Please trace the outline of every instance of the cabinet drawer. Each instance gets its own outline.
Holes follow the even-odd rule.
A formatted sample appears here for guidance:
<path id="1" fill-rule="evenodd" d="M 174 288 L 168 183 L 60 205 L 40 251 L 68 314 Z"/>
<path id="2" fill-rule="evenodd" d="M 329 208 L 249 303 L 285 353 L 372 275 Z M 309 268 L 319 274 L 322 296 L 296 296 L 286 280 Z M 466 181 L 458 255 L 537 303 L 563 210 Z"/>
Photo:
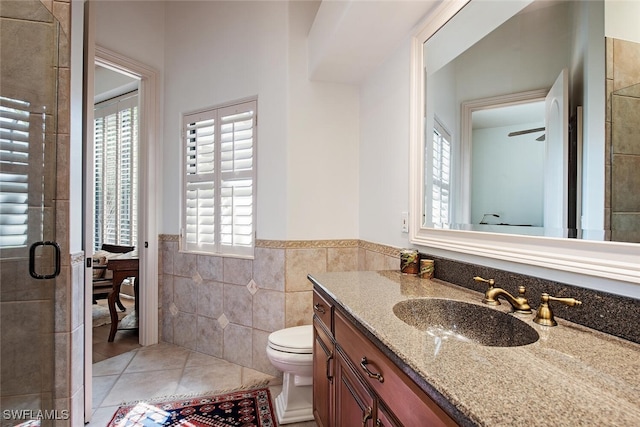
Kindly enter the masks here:
<path id="1" fill-rule="evenodd" d="M 333 321 L 333 313 L 334 307 L 324 297 L 314 290 L 313 295 L 313 305 L 314 317 L 319 321 L 329 334 L 333 337 L 334 328 Z"/>
<path id="2" fill-rule="evenodd" d="M 424 425 L 435 426 L 457 425 L 441 408 L 422 391 L 419 387 L 364 336 L 337 310 L 335 316 L 335 336 L 336 344 L 358 370 L 365 381 L 403 425 L 408 426 Z"/>

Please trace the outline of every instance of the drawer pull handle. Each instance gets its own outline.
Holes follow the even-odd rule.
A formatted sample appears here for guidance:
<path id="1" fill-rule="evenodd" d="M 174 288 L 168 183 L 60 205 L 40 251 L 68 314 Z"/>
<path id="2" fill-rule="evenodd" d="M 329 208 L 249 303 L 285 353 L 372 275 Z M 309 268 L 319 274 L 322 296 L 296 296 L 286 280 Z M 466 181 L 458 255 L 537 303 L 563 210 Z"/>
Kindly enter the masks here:
<path id="1" fill-rule="evenodd" d="M 380 383 L 384 382 L 384 379 L 382 375 L 378 373 L 374 373 L 369 370 L 367 366 L 369 363 L 366 357 L 363 356 L 360 365 L 370 378 L 374 378 L 378 380 Z"/>
<path id="2" fill-rule="evenodd" d="M 326 364 L 326 376 L 329 381 L 332 382 L 333 376 L 330 371 L 330 365 L 331 361 L 333 358 L 333 353 L 332 353 L 327 357 Z"/>
<path id="3" fill-rule="evenodd" d="M 369 407 L 364 411 L 363 416 L 362 426 L 365 427 L 366 427 L 367 420 L 372 418 L 372 409 L 373 408 Z"/>
<path id="4" fill-rule="evenodd" d="M 320 313 L 323 314 L 326 312 L 324 308 L 320 303 L 316 303 L 314 306 L 314 309 Z"/>

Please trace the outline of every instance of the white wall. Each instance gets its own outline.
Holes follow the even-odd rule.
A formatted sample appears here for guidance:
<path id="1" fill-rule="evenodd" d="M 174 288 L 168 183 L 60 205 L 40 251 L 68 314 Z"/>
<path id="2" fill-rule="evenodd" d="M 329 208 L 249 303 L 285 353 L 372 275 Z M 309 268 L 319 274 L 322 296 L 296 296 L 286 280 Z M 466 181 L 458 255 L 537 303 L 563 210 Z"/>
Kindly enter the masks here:
<path id="1" fill-rule="evenodd" d="M 408 246 L 408 234 L 401 232 L 401 212 L 408 211 L 409 201 L 409 98 L 410 76 L 410 42 L 406 39 L 389 58 L 368 76 L 361 86 L 360 91 L 360 196 L 360 238 L 369 241 L 401 247 Z"/>
<path id="2" fill-rule="evenodd" d="M 289 52 L 288 161 L 289 178 L 287 182 L 288 210 L 287 239 L 358 239 L 358 195 L 359 95 L 358 86 L 334 83 L 310 82 L 308 75 L 307 35 L 314 18 L 316 6 L 309 2 L 292 2 L 290 6 Z"/>
<path id="3" fill-rule="evenodd" d="M 471 223 L 476 224 L 482 221 L 484 214 L 491 213 L 499 214 L 501 218 L 486 218 L 490 224 L 500 223 L 528 225 L 543 228 L 544 182 L 544 166 L 545 144 L 534 139 L 540 134 L 528 134 L 512 137 L 507 136 L 510 132 L 539 127 L 544 127 L 544 122 L 538 122 L 473 130 L 472 138 L 471 215 Z"/>
<path id="4" fill-rule="evenodd" d="M 640 2 L 628 0 L 605 0 L 605 36 L 640 43 L 640 25 L 637 24 L 640 17 Z"/>
<path id="5" fill-rule="evenodd" d="M 158 105 L 156 113 L 158 117 L 155 134 L 156 147 L 153 151 L 160 150 L 163 144 L 162 117 L 164 102 L 163 88 L 164 48 L 164 35 L 165 13 L 164 3 L 160 1 L 130 1 L 92 0 L 95 12 L 95 43 L 100 46 L 151 68 L 157 72 L 157 99 Z M 157 175 L 156 188 L 163 188 L 163 179 L 162 168 L 156 165 Z M 163 192 L 157 192 L 156 199 L 158 206 L 162 206 Z M 160 212 L 156 212 L 155 223 L 160 224 L 161 220 Z M 158 232 L 163 232 L 159 225 Z"/>
<path id="6" fill-rule="evenodd" d="M 180 181 L 180 119 L 181 113 L 252 96 L 258 96 L 258 176 L 257 235 L 258 239 L 317 239 L 357 237 L 357 164 L 358 130 L 357 88 L 353 86 L 308 82 L 306 37 L 318 4 L 307 2 L 197 2 L 185 4 L 170 2 L 167 6 L 166 41 L 166 76 L 164 188 L 165 198 L 162 233 L 178 234 Z"/>
<path id="7" fill-rule="evenodd" d="M 258 96 L 258 177 L 257 238 L 262 239 L 303 239 L 356 238 L 358 226 L 358 90 L 356 86 L 309 82 L 306 38 L 318 4 L 314 2 L 226 2 L 220 1 L 190 2 L 115 2 L 98 0 L 96 42 L 102 46 L 160 70 L 163 112 L 162 118 L 161 216 L 160 233 L 179 234 L 181 175 L 181 114 L 252 96 Z"/>
<path id="8" fill-rule="evenodd" d="M 166 27 L 165 106 L 165 141 L 163 171 L 165 176 L 162 232 L 172 234 L 179 233 L 180 212 L 181 158 L 180 114 L 252 96 L 258 96 L 258 184 L 257 229 L 259 238 L 285 237 L 288 214 L 286 202 L 287 160 L 287 8 L 285 2 L 168 2 L 166 7 L 167 19 Z"/>
<path id="9" fill-rule="evenodd" d="M 94 0 L 96 13 L 95 32 L 96 44 L 142 63 L 159 71 L 163 70 L 164 62 L 164 26 L 165 20 L 164 1 L 124 1 Z"/>

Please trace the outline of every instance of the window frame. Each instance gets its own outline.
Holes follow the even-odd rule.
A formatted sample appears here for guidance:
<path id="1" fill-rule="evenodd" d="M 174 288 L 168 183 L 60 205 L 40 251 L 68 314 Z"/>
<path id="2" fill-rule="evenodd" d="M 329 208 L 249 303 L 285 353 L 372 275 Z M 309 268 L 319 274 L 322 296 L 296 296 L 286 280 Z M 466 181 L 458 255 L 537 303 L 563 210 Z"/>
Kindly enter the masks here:
<path id="1" fill-rule="evenodd" d="M 181 114 L 181 179 L 180 210 L 180 252 L 253 259 L 255 246 L 256 234 L 257 180 L 258 102 L 257 97 L 251 97 Z M 241 115 L 245 113 L 251 116 L 244 121 L 251 120 L 251 144 L 250 168 L 239 170 L 223 170 L 222 146 L 226 143 L 219 138 L 226 135 L 222 130 L 221 118 Z M 236 206 L 223 206 L 224 191 L 237 188 L 235 184 L 242 181 L 249 181 L 250 193 L 250 232 L 246 235 L 251 243 L 243 244 L 222 242 L 221 234 L 230 235 L 233 240 L 237 235 L 236 230 L 242 226 L 234 221 L 241 216 L 234 213 L 226 216 L 232 218 L 232 224 L 222 224 L 223 208 L 234 210 Z M 201 200 L 206 201 L 207 191 L 212 192 L 213 200 L 209 207 L 213 209 L 211 226 L 213 242 L 189 241 L 191 232 L 188 210 L 195 208 L 188 202 Z M 198 122 L 202 123 L 213 120 L 213 151 L 212 155 L 213 171 L 200 173 L 188 171 L 203 165 L 198 158 L 198 153 L 189 148 L 190 144 L 198 146 L 197 142 L 191 141 L 188 132 L 198 129 Z M 188 193 L 196 187 L 206 196 L 196 196 L 191 200 Z M 234 147 L 231 151 L 233 160 L 240 150 Z M 226 200 L 240 200 L 241 196 L 226 196 Z M 231 229 L 230 233 L 223 233 L 222 228 Z M 196 239 L 203 237 L 196 232 Z M 198 219 L 196 226 L 202 225 Z M 235 135 L 235 130 L 230 134 Z M 196 209 L 203 207 L 198 205 Z"/>

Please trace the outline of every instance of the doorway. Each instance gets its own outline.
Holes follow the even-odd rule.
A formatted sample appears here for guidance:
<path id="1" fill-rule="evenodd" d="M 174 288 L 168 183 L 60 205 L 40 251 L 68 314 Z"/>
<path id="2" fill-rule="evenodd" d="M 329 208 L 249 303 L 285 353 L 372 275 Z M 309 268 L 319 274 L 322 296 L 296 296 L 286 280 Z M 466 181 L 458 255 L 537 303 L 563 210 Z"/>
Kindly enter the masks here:
<path id="1" fill-rule="evenodd" d="M 97 63 L 94 69 L 93 164 L 87 164 L 87 172 L 94 177 L 93 206 L 93 264 L 93 294 L 88 297 L 92 299 L 92 340 L 93 344 L 92 361 L 96 363 L 138 347 L 137 314 L 135 308 L 135 296 L 133 279 L 125 279 L 121 287 L 116 310 L 119 323 L 116 338 L 112 342 L 108 341 L 112 322 L 105 289 L 111 287 L 113 274 L 105 265 L 109 258 L 118 255 L 108 250 L 124 251 L 134 247 L 134 252 L 138 250 L 139 194 L 139 79 Z M 102 245 L 111 245 L 108 249 Z"/>
<path id="2" fill-rule="evenodd" d="M 85 93 L 85 145 L 87 154 L 85 160 L 85 212 L 94 213 L 94 197 L 93 154 L 94 144 L 93 125 L 94 85 L 96 66 L 108 69 L 113 72 L 120 73 L 137 82 L 138 92 L 139 121 L 138 174 L 138 221 L 136 245 L 138 249 L 139 265 L 139 344 L 143 346 L 158 343 L 158 251 L 156 194 L 157 188 L 156 165 L 160 164 L 156 136 L 158 134 L 157 75 L 156 71 L 136 61 L 95 45 L 89 36 L 84 45 L 89 53 L 85 57 L 86 82 Z M 92 396 L 92 328 L 85 328 L 85 408 L 86 420 L 90 420 Z M 94 235 L 86 231 L 84 244 L 87 256 L 94 251 Z M 92 301 L 88 296 L 85 300 L 85 324 L 92 324 Z M 85 277 L 87 296 L 92 294 L 92 270 L 88 267 Z M 84 220 L 84 227 L 87 231 L 94 230 L 94 214 L 86 214 Z M 90 27 L 87 32 L 91 34 Z"/>

